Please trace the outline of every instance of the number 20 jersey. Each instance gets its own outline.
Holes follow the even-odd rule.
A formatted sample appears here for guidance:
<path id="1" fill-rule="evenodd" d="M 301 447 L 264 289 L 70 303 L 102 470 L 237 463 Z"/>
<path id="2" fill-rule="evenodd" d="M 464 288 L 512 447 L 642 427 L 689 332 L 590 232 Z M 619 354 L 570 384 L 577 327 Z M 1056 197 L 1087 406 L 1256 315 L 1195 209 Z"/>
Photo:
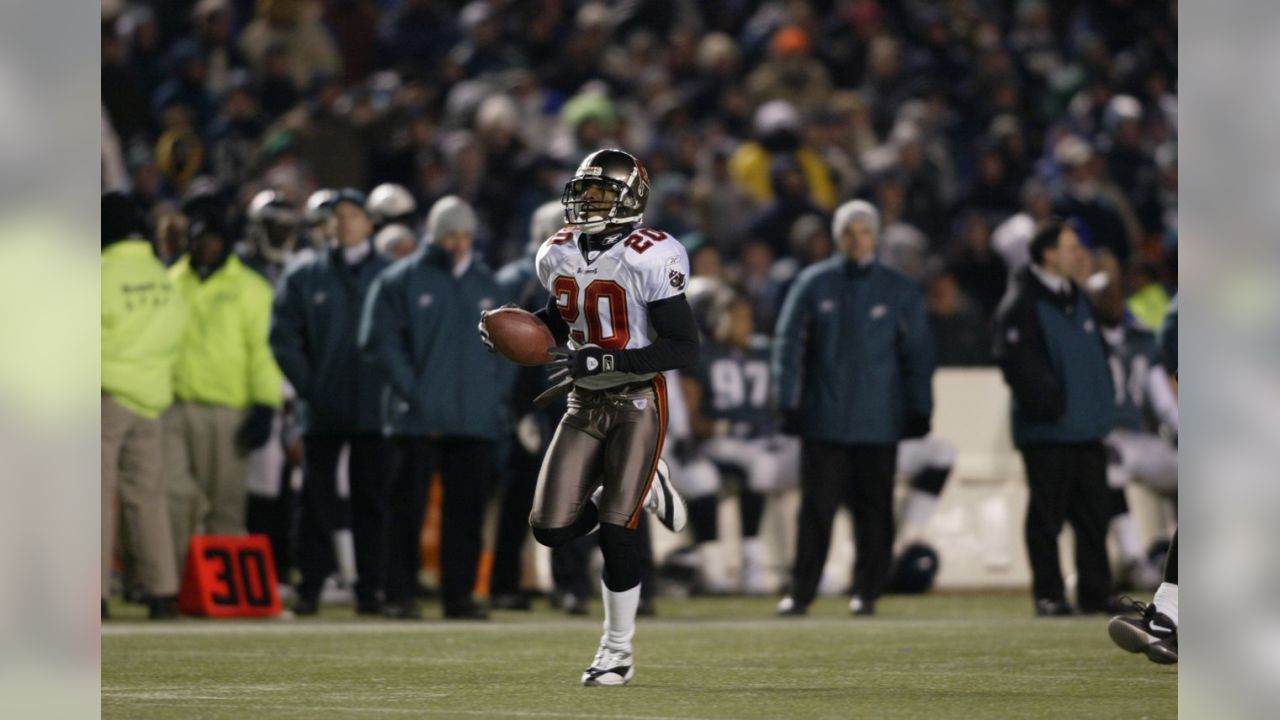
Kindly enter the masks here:
<path id="1" fill-rule="evenodd" d="M 555 300 L 559 313 L 569 327 L 572 347 L 591 343 L 610 350 L 636 349 L 649 346 L 653 334 L 648 315 L 648 304 L 683 294 L 690 273 L 688 257 L 682 243 L 666 233 L 646 227 L 638 227 L 587 258 L 579 246 L 580 231 L 564 228 L 544 242 L 535 258 L 538 279 Z M 652 379 L 653 373 L 635 374 L 610 371 L 577 380 L 577 386 L 595 390 Z"/>

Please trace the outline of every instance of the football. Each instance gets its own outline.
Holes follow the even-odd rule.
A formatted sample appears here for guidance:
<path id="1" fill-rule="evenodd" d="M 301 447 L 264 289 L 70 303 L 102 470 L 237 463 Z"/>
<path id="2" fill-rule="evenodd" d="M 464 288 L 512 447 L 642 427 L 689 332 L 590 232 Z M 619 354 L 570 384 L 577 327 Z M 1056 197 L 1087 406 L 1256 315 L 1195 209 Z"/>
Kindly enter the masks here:
<path id="1" fill-rule="evenodd" d="M 547 351 L 556 344 L 550 331 L 545 324 L 531 313 L 519 308 L 501 308 L 486 314 L 484 322 L 497 352 L 507 359 L 520 365 L 535 366 L 547 363 L 551 359 Z"/>

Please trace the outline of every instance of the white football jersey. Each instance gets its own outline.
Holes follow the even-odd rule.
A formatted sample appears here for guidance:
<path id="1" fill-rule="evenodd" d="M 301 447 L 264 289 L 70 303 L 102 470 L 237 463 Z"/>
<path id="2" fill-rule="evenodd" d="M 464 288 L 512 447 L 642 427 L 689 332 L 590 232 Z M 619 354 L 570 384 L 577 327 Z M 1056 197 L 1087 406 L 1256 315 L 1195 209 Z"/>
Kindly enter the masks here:
<path id="1" fill-rule="evenodd" d="M 639 227 L 587 258 L 579 247 L 579 231 L 569 228 L 562 229 L 543 243 L 536 257 L 538 279 L 555 299 L 561 316 L 570 328 L 570 347 L 591 343 L 606 349 L 637 349 L 650 345 L 653 333 L 648 316 L 648 304 L 682 294 L 688 282 L 689 262 L 685 247 L 672 236 L 651 228 Z M 577 385 L 589 389 L 599 389 L 651 379 L 654 373 L 634 374 L 618 372 L 605 372 L 577 381 Z"/>

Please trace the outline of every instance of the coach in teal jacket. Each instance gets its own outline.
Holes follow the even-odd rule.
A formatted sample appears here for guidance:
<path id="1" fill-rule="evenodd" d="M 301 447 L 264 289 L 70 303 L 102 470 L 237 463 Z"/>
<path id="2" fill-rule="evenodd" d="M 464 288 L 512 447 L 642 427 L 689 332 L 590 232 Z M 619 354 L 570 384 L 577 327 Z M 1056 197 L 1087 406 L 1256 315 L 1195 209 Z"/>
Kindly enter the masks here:
<path id="1" fill-rule="evenodd" d="M 851 608 L 859 614 L 871 614 L 888 574 L 893 538 L 892 495 L 897 443 L 905 437 L 920 437 L 928 433 L 932 408 L 931 378 L 936 364 L 921 291 L 909 278 L 875 261 L 879 229 L 878 211 L 866 201 L 850 201 L 836 210 L 832 231 L 841 253 L 802 272 L 784 302 L 773 344 L 772 377 L 785 431 L 802 437 L 801 504 L 796 560 L 791 593 L 778 608 L 782 614 L 802 614 L 814 596 L 826 557 L 832 521 L 838 502 L 845 501 L 855 516 L 857 554 Z"/>
<path id="2" fill-rule="evenodd" d="M 357 611 L 363 614 L 379 612 L 385 551 L 387 496 L 380 412 L 383 382 L 378 368 L 358 351 L 357 343 L 360 319 L 369 288 L 388 262 L 375 251 L 370 236 L 372 228 L 361 193 L 348 189 L 338 192 L 332 208 L 334 246 L 288 268 L 275 297 L 270 340 L 275 359 L 297 393 L 305 459 L 299 523 L 298 564 L 303 579 L 296 589 L 295 614 L 306 615 L 317 613 L 320 592 L 335 563 L 332 550 L 334 532 L 344 527 L 345 508 L 337 493 L 338 464 L 344 447 L 348 448 L 348 475 L 350 482 L 350 522 L 358 570 Z"/>
<path id="3" fill-rule="evenodd" d="M 1043 615 L 1069 614 L 1059 562 L 1057 538 L 1065 518 L 1070 518 L 1075 536 L 1079 609 L 1090 613 L 1109 610 L 1110 578 L 1106 542 L 1110 506 L 1103 439 L 1112 429 L 1116 416 L 1114 392 L 1105 345 L 1087 299 L 1072 280 L 1085 256 L 1073 228 L 1067 224 L 1052 221 L 1037 229 L 1030 246 L 1031 262 L 1014 279 L 997 312 L 994 352 L 1012 396 L 1011 419 L 1013 438 L 1023 456 L 1029 490 L 1025 536 L 1032 573 L 1036 613 Z"/>
<path id="4" fill-rule="evenodd" d="M 481 343 L 470 342 L 482 311 L 497 308 L 505 302 L 504 292 L 472 248 L 476 222 L 473 210 L 457 196 L 447 196 L 436 202 L 428 216 L 426 242 L 415 252 L 386 269 L 375 282 L 367 299 L 361 330 L 361 346 L 376 360 L 389 382 L 383 410 L 384 430 L 393 443 L 392 510 L 386 592 L 388 616 L 403 618 L 421 617 L 412 598 L 417 585 L 418 543 L 429 479 L 438 468 L 444 485 L 441 585 L 446 618 L 479 618 L 486 613 L 470 596 L 480 549 L 480 527 L 500 424 L 500 404 L 504 401 L 511 375 L 498 355 L 487 352 Z"/>

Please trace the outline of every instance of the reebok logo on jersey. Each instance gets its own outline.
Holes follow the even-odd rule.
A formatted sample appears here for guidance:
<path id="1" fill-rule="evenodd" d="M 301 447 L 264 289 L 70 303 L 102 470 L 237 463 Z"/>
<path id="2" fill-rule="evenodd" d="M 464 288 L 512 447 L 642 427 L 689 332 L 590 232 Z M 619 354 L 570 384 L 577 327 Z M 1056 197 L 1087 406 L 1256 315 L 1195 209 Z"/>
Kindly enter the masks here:
<path id="1" fill-rule="evenodd" d="M 870 318 L 874 320 L 882 318 L 887 314 L 888 310 L 886 304 L 878 304 L 873 306 L 869 314 Z"/>
<path id="2" fill-rule="evenodd" d="M 1006 339 L 1009 344 L 1017 344 L 1020 338 L 1020 334 L 1016 328 L 1009 328 L 1006 334 Z"/>
<path id="3" fill-rule="evenodd" d="M 672 287 L 678 290 L 683 290 L 685 285 L 685 275 L 677 270 L 673 269 L 668 272 L 668 278 Z"/>
<path id="4" fill-rule="evenodd" d="M 1092 319 L 1088 319 L 1083 323 L 1083 328 L 1086 333 L 1093 333 L 1095 329 Z"/>
<path id="5" fill-rule="evenodd" d="M 835 304 L 834 300 L 828 299 L 824 299 L 819 304 L 818 308 L 821 313 L 831 313 L 835 308 Z"/>
<path id="6" fill-rule="evenodd" d="M 596 358 L 592 357 L 588 357 L 586 360 L 586 367 L 589 372 L 595 372 L 599 366 L 599 362 Z"/>
<path id="7" fill-rule="evenodd" d="M 425 308 L 432 304 L 433 300 L 433 296 L 429 293 L 424 293 L 419 296 L 417 303 L 420 308 Z"/>
<path id="8" fill-rule="evenodd" d="M 485 297 L 479 301 L 478 305 L 480 310 L 485 311 L 491 309 L 493 305 L 493 298 Z"/>
<path id="9" fill-rule="evenodd" d="M 313 303 L 316 305 L 321 305 L 326 301 L 327 297 L 326 293 L 322 291 L 318 291 L 313 296 Z"/>

